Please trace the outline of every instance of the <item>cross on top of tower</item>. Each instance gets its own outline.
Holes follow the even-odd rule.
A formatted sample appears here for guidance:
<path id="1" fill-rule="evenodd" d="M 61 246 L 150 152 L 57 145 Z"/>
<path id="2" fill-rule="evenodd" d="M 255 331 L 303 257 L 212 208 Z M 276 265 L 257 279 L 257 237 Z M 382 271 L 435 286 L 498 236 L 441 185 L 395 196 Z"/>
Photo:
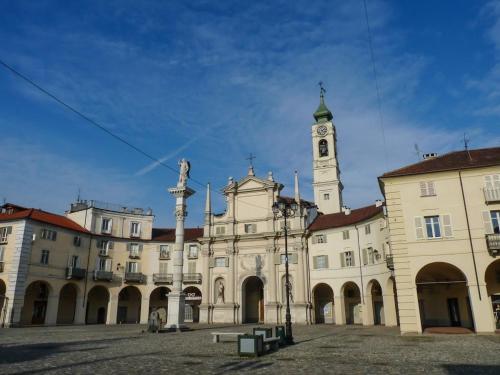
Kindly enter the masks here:
<path id="1" fill-rule="evenodd" d="M 327 90 L 323 87 L 323 83 L 321 80 L 318 84 L 320 87 L 320 98 L 322 99 L 324 98 L 324 94 L 326 91 Z"/>
<path id="2" fill-rule="evenodd" d="M 248 159 L 250 163 L 250 167 L 254 168 L 253 167 L 253 160 L 256 159 L 256 155 L 255 157 L 251 152 L 249 155 L 250 156 L 246 158 L 247 161 Z"/>
<path id="3" fill-rule="evenodd" d="M 250 153 L 248 158 L 245 159 L 248 160 L 249 160 L 250 164 L 248 171 L 248 175 L 250 176 L 254 176 L 255 175 L 253 165 L 253 159 L 257 158 L 251 153 Z"/>

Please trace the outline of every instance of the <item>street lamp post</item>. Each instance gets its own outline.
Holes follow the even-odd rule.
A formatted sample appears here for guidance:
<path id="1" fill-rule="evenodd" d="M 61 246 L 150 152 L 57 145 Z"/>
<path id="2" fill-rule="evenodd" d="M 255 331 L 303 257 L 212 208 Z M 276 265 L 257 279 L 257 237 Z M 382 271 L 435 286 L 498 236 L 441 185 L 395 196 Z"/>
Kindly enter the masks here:
<path id="1" fill-rule="evenodd" d="M 295 214 L 299 207 L 296 202 L 290 202 L 281 201 L 279 202 L 275 202 L 272 207 L 273 212 L 276 218 L 284 217 L 284 227 L 285 249 L 285 273 L 286 295 L 285 336 L 285 340 L 288 345 L 294 344 L 292 330 L 290 307 L 290 294 L 289 271 L 288 248 L 287 238 L 288 234 L 288 229 L 287 218 L 295 217 Z"/>

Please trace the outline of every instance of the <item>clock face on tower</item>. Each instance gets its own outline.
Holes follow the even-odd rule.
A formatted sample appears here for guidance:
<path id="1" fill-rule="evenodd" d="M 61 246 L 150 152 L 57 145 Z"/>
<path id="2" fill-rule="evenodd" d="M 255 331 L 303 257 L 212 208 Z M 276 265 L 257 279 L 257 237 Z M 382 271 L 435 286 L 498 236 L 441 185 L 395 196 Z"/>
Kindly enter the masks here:
<path id="1" fill-rule="evenodd" d="M 322 136 L 326 135 L 328 130 L 326 126 L 324 125 L 322 125 L 317 128 L 317 134 L 321 136 Z"/>

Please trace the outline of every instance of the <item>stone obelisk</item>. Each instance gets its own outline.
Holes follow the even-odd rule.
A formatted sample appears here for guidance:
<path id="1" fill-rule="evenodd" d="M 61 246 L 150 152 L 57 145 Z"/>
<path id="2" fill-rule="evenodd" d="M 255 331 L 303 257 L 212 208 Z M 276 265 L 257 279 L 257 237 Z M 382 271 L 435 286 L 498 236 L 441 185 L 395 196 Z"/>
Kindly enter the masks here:
<path id="1" fill-rule="evenodd" d="M 187 160 L 183 159 L 179 162 L 180 169 L 179 180 L 176 187 L 168 189 L 169 193 L 173 195 L 176 199 L 175 213 L 176 221 L 175 242 L 173 254 L 173 280 L 172 291 L 168 295 L 168 310 L 167 323 L 164 328 L 171 330 L 181 330 L 186 329 L 184 323 L 185 301 L 185 295 L 182 290 L 183 276 L 184 242 L 184 222 L 187 215 L 186 206 L 186 199 L 196 192 L 187 186 L 187 180 L 189 177 L 190 164 Z"/>

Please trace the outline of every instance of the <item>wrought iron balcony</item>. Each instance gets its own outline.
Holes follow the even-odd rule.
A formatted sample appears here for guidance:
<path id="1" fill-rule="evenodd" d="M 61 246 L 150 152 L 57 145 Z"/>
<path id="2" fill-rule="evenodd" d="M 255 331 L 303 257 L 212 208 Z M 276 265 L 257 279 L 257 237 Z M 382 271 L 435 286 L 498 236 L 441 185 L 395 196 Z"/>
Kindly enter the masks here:
<path id="1" fill-rule="evenodd" d="M 0 263 L 0 272 L 3 272 L 4 270 L 4 263 L 2 260 Z"/>
<path id="2" fill-rule="evenodd" d="M 386 264 L 388 269 L 392 271 L 394 271 L 394 259 L 392 255 L 387 255 L 386 258 Z"/>
<path id="3" fill-rule="evenodd" d="M 186 284 L 201 284 L 202 280 L 202 274 L 200 273 L 184 273 L 183 278 L 183 283 Z"/>
<path id="4" fill-rule="evenodd" d="M 500 202 L 500 188 L 485 188 L 483 189 L 485 200 L 486 204 L 491 203 Z"/>
<path id="5" fill-rule="evenodd" d="M 125 272 L 125 276 L 124 278 L 125 282 L 130 283 L 144 283 L 146 279 L 146 277 L 144 274 L 136 272 Z"/>
<path id="6" fill-rule="evenodd" d="M 99 281 L 112 281 L 113 277 L 113 272 L 110 271 L 96 270 L 94 272 L 94 280 Z"/>
<path id="7" fill-rule="evenodd" d="M 140 257 L 140 251 L 130 251 L 129 253 L 129 257 L 133 259 L 139 259 Z"/>
<path id="8" fill-rule="evenodd" d="M 172 284 L 173 282 L 173 274 L 163 273 L 157 273 L 153 274 L 153 282 L 156 284 Z"/>
<path id="9" fill-rule="evenodd" d="M 86 270 L 82 268 L 72 267 L 67 267 L 66 270 L 66 278 L 69 279 L 77 279 L 77 280 L 85 278 L 86 272 Z"/>
<path id="10" fill-rule="evenodd" d="M 500 255 L 500 234 L 486 234 L 486 239 L 488 250 L 491 256 L 496 256 Z"/>

